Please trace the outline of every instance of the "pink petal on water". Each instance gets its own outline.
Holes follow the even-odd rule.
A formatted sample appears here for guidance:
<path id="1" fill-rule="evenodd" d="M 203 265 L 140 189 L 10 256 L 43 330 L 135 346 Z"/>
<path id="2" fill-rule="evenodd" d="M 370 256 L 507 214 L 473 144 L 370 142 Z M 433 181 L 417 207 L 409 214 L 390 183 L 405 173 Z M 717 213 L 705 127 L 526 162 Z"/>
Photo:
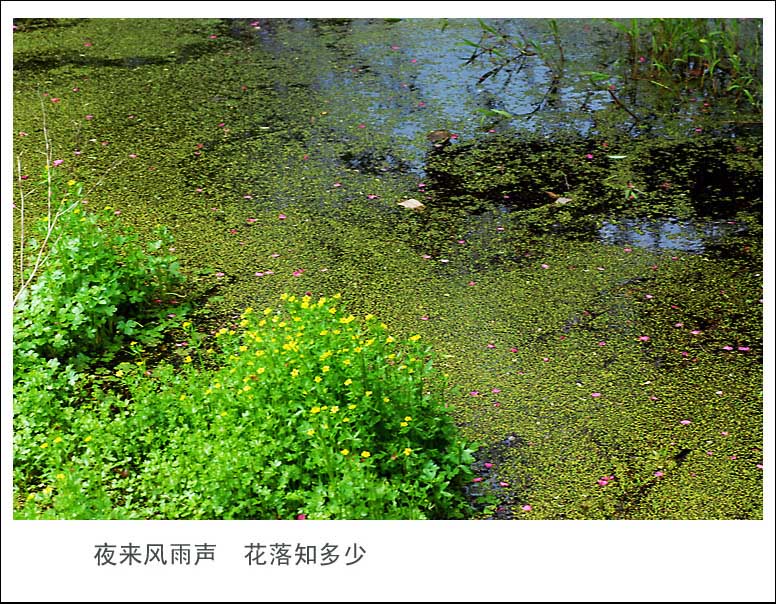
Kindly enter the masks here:
<path id="1" fill-rule="evenodd" d="M 493 467 L 493 464 L 490 462 L 485 462 L 484 465 L 485 468 L 489 469 Z"/>
<path id="2" fill-rule="evenodd" d="M 528 504 L 521 506 L 521 509 L 524 511 L 528 512 L 532 511 L 532 506 Z"/>
<path id="3" fill-rule="evenodd" d="M 679 422 L 679 423 L 683 425 L 688 425 L 692 423 L 692 421 L 687 419 L 684 419 Z"/>

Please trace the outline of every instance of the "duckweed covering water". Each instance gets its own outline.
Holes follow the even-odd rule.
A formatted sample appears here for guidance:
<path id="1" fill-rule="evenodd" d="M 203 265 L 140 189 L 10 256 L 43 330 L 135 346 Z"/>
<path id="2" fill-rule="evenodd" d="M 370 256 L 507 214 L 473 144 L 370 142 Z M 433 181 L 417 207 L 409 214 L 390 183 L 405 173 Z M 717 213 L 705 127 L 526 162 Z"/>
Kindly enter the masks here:
<path id="1" fill-rule="evenodd" d="M 474 518 L 760 518 L 762 514 L 762 291 L 756 167 L 745 166 L 728 143 L 685 141 L 690 156 L 699 144 L 712 149 L 713 168 L 695 163 L 680 169 L 661 155 L 671 144 L 657 140 L 635 148 L 643 162 L 629 160 L 641 190 L 661 192 L 652 214 L 695 214 L 696 192 L 687 175 L 716 170 L 721 159 L 730 173 L 756 176 L 730 194 L 728 217 L 748 222 L 745 239 L 732 238 L 704 255 L 606 245 L 579 235 L 594 233 L 610 210 L 641 215 L 621 197 L 626 167 L 612 173 L 599 139 L 559 139 L 514 158 L 523 141 L 464 149 L 474 138 L 478 121 L 440 92 L 441 76 L 429 47 L 476 27 L 476 23 L 456 22 L 443 35 L 433 22 L 400 23 L 329 21 L 123 20 L 71 20 L 15 32 L 14 127 L 23 175 L 40 173 L 44 146 L 42 108 L 59 168 L 86 185 L 90 207 L 116 207 L 122 219 L 147 234 L 162 224 L 175 236 L 174 248 L 188 277 L 186 296 L 194 321 L 215 330 L 234 321 L 246 306 L 269 306 L 283 292 L 329 296 L 340 291 L 354 314 L 374 313 L 399 335 L 420 334 L 432 347 L 452 386 L 446 397 L 464 439 L 481 443 L 468 492 Z M 427 176 L 418 167 L 429 152 L 425 132 L 442 126 L 471 136 L 435 156 L 460 155 L 455 192 L 430 162 Z M 26 219 L 35 221 L 46 204 L 41 188 L 26 194 Z M 160 354 L 180 363 L 186 351 L 173 345 L 184 337 L 172 331 Z M 428 204 L 425 212 L 407 211 L 396 203 L 415 196 Z M 577 197 L 568 207 L 555 205 L 545 191 Z M 531 207 L 524 213 L 511 206 L 518 188 Z M 754 141 L 739 145 L 750 158 L 761 152 Z M 28 495 L 17 483 L 18 501 Z"/>

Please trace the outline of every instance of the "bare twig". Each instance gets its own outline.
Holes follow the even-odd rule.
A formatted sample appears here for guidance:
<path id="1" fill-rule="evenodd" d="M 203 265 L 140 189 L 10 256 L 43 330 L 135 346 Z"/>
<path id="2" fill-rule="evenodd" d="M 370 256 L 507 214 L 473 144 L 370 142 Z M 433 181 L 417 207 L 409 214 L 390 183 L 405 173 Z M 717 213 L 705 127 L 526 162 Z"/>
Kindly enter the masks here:
<path id="1" fill-rule="evenodd" d="M 20 281 L 23 280 L 24 266 L 24 243 L 25 239 L 24 234 L 24 220 L 25 216 L 24 213 L 25 207 L 24 190 L 22 184 L 22 179 L 21 156 L 17 156 L 17 174 L 18 176 L 17 181 L 19 186 L 20 198 L 20 224 L 19 269 Z"/>
<path id="2" fill-rule="evenodd" d="M 32 268 L 26 280 L 24 280 L 24 248 L 26 244 L 24 236 L 24 193 L 21 183 L 21 167 L 20 158 L 17 158 L 17 167 L 19 174 L 19 182 L 21 205 L 20 278 L 22 282 L 18 291 L 13 298 L 14 307 L 20 298 L 36 277 L 41 268 L 49 257 L 49 242 L 52 236 L 59 218 L 79 205 L 82 199 L 102 183 L 106 176 L 125 160 L 118 160 L 108 169 L 88 191 L 77 200 L 64 207 L 60 207 L 53 212 L 53 205 L 54 189 L 52 181 L 52 156 L 51 147 L 46 120 L 45 106 L 41 99 L 43 131 L 45 146 L 46 173 L 47 193 L 47 219 L 46 234 L 40 246 Z M 56 245 L 60 238 L 56 238 L 52 245 Z"/>

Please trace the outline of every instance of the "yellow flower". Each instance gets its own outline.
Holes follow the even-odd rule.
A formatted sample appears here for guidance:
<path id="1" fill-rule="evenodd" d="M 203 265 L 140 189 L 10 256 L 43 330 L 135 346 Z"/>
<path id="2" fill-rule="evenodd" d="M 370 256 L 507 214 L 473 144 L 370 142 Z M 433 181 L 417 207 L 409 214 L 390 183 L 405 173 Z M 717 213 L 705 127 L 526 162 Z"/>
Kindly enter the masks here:
<path id="1" fill-rule="evenodd" d="M 400 427 L 404 427 L 408 426 L 408 423 L 406 422 L 400 422 Z"/>
<path id="2" fill-rule="evenodd" d="M 70 186 L 72 186 L 76 184 L 76 181 L 72 179 L 71 179 L 67 181 L 67 184 Z"/>
<path id="3" fill-rule="evenodd" d="M 390 398 L 386 396 L 383 397 L 383 402 L 387 403 L 390 402 Z"/>
<path id="4" fill-rule="evenodd" d="M 349 451 L 346 447 L 344 450 L 343 448 L 340 452 L 342 455 L 347 456 L 349 453 Z"/>
<path id="5" fill-rule="evenodd" d="M 121 370 L 117 370 L 115 373 L 116 376 L 118 377 L 122 377 L 124 376 L 124 372 Z"/>
<path id="6" fill-rule="evenodd" d="M 350 422 L 350 418 L 346 417 L 342 419 L 343 423 L 348 423 Z"/>
<path id="7" fill-rule="evenodd" d="M 319 334 L 319 335 L 324 336 L 328 335 L 328 330 L 324 329 Z"/>
<path id="8" fill-rule="evenodd" d="M 64 440 L 59 436 L 55 438 L 53 442 L 56 444 L 61 442 Z"/>
<path id="9" fill-rule="evenodd" d="M 324 411 L 328 409 L 328 406 L 325 405 L 321 407 L 321 411 Z"/>
<path id="10" fill-rule="evenodd" d="M 312 436 L 315 432 L 315 430 L 314 429 L 310 429 L 306 432 L 308 436 Z"/>
<path id="11" fill-rule="evenodd" d="M 412 449 L 410 448 L 405 448 L 404 451 L 403 451 L 406 456 L 408 456 L 412 453 Z"/>
<path id="12" fill-rule="evenodd" d="M 406 416 L 403 420 L 407 422 L 412 421 L 412 417 L 410 416 Z"/>
<path id="13" fill-rule="evenodd" d="M 243 391 L 247 392 L 251 390 L 251 386 L 246 384 L 242 389 Z"/>
<path id="14" fill-rule="evenodd" d="M 228 415 L 228 412 L 226 411 L 222 411 L 220 414 L 221 417 L 224 417 Z"/>
<path id="15" fill-rule="evenodd" d="M 321 410 L 322 409 L 318 406 L 314 406 L 311 410 L 312 415 L 313 414 L 316 414 L 320 412 Z"/>
<path id="16" fill-rule="evenodd" d="M 53 488 L 49 486 L 48 486 L 43 490 L 44 494 L 49 495 L 53 492 Z"/>
<path id="17" fill-rule="evenodd" d="M 354 348 L 354 352 L 359 353 L 362 351 L 362 347 L 359 346 Z"/>
<path id="18" fill-rule="evenodd" d="M 268 307 L 264 309 L 263 313 L 265 316 L 271 314 L 272 312 L 272 308 Z"/>
<path id="19" fill-rule="evenodd" d="M 257 374 L 263 374 L 265 372 L 265 368 L 263 367 L 259 367 L 257 370 Z"/>
<path id="20" fill-rule="evenodd" d="M 352 314 L 347 317 L 340 318 L 339 322 L 343 324 L 348 324 L 354 320 L 355 316 L 354 317 Z"/>
<path id="21" fill-rule="evenodd" d="M 48 443 L 45 443 L 45 442 L 41 444 L 40 447 L 40 448 L 44 449 L 49 447 Z"/>
<path id="22" fill-rule="evenodd" d="M 90 436 L 88 436 L 84 438 L 84 442 L 90 442 L 92 439 L 92 437 Z"/>
<path id="23" fill-rule="evenodd" d="M 325 373 L 329 371 L 330 369 L 331 368 L 327 365 L 326 365 L 322 367 L 322 372 Z"/>
<path id="24" fill-rule="evenodd" d="M 342 296 L 341 293 L 337 293 L 333 295 L 333 298 L 338 300 L 341 299 Z"/>
<path id="25" fill-rule="evenodd" d="M 328 311 L 331 314 L 335 314 L 337 311 L 336 307 L 330 307 Z"/>
<path id="26" fill-rule="evenodd" d="M 419 335 L 414 335 L 409 338 L 409 339 L 414 342 L 418 341 L 419 340 L 421 336 Z"/>
<path id="27" fill-rule="evenodd" d="M 35 498 L 35 494 L 33 493 L 29 493 L 27 499 L 30 500 L 31 500 Z"/>
<path id="28" fill-rule="evenodd" d="M 239 347 L 239 351 L 241 352 L 245 352 L 247 351 L 247 347 L 246 345 L 242 345 Z"/>
<path id="29" fill-rule="evenodd" d="M 180 401 L 182 401 L 186 400 L 186 396 L 185 394 L 181 394 L 179 398 Z"/>
<path id="30" fill-rule="evenodd" d="M 319 357 L 319 358 L 322 362 L 324 360 L 333 354 L 332 351 L 328 350 L 329 351 L 324 351 Z"/>
<path id="31" fill-rule="evenodd" d="M 348 378 L 348 379 L 344 381 L 344 385 L 351 385 L 352 383 L 352 379 Z"/>
<path id="32" fill-rule="evenodd" d="M 376 316 L 370 313 L 365 316 L 365 320 L 368 321 L 373 320 L 375 317 Z"/>
<path id="33" fill-rule="evenodd" d="M 338 412 L 339 411 L 339 407 L 335 405 L 336 406 L 332 406 L 330 410 L 330 413 L 334 414 Z"/>
<path id="34" fill-rule="evenodd" d="M 185 328 L 189 327 L 191 324 L 191 322 L 187 321 L 185 321 L 182 323 L 182 327 Z"/>
<path id="35" fill-rule="evenodd" d="M 314 380 L 316 383 L 320 383 L 322 380 L 321 376 L 315 376 Z"/>
<path id="36" fill-rule="evenodd" d="M 363 458 L 369 458 L 371 455 L 372 454 L 368 451 L 362 451 L 361 456 Z"/>
<path id="37" fill-rule="evenodd" d="M 348 407 L 348 409 L 352 410 L 356 408 L 357 405 L 355 404 L 349 404 Z"/>
<path id="38" fill-rule="evenodd" d="M 373 392 L 371 391 L 365 391 L 365 395 L 366 397 L 370 397 L 371 396 Z"/>
<path id="39" fill-rule="evenodd" d="M 189 355 L 187 355 L 184 359 L 184 363 L 191 363 L 192 361 L 192 357 Z"/>
<path id="40" fill-rule="evenodd" d="M 288 300 L 289 296 L 289 294 L 288 293 L 284 293 L 280 295 L 280 299 L 284 301 Z"/>
<path id="41" fill-rule="evenodd" d="M 291 372 L 291 376 L 293 377 L 297 377 L 299 374 L 299 370 L 296 368 L 294 368 Z"/>
<path id="42" fill-rule="evenodd" d="M 59 480 L 63 480 L 65 479 L 65 475 L 62 473 L 58 473 L 56 476 L 57 479 Z"/>

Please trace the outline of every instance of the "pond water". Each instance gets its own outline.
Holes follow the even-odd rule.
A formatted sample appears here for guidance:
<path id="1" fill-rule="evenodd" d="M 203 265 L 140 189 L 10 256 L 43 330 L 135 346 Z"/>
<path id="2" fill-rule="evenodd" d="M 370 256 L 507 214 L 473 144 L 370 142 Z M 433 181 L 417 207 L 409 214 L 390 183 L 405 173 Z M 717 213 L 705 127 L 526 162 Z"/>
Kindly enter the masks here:
<path id="1" fill-rule="evenodd" d="M 598 233 L 602 243 L 613 245 L 626 245 L 658 251 L 667 250 L 696 253 L 703 253 L 709 244 L 717 243 L 728 236 L 745 233 L 747 229 L 734 221 L 723 220 L 703 221 L 681 220 L 673 218 L 664 220 L 636 219 L 622 219 L 616 222 L 605 221 Z"/>
<path id="2" fill-rule="evenodd" d="M 494 64 L 483 57 L 470 62 L 473 48 L 469 43 L 479 41 L 483 31 L 477 20 L 406 19 L 398 22 L 374 19 L 308 20 L 263 21 L 249 35 L 260 41 L 262 48 L 280 57 L 294 56 L 305 62 L 311 75 L 310 88 L 327 99 L 324 128 L 313 123 L 314 138 L 321 147 L 333 138 L 354 141 L 353 148 L 330 160 L 363 172 L 407 174 L 420 181 L 427 177 L 426 164 L 430 147 L 425 134 L 440 127 L 453 133 L 452 146 L 505 134 L 517 137 L 530 132 L 551 141 L 559 130 L 574 132 L 582 137 L 602 135 L 601 115 L 614 103 L 605 89 L 591 87 L 588 73 L 610 67 L 612 87 L 623 86 L 625 77 L 620 63 L 624 48 L 613 26 L 601 20 L 559 20 L 558 33 L 563 49 L 563 62 L 550 103 L 548 93 L 559 51 L 547 19 L 489 20 L 488 25 L 519 40 L 530 40 L 544 54 L 518 64 L 520 68 L 478 81 Z M 680 220 L 669 215 L 662 220 L 606 217 L 597 232 L 600 242 L 697 253 L 704 251 L 704 240 L 718 241 L 740 229 L 728 227 L 734 216 L 732 212 L 711 222 L 689 218 Z M 712 105 L 690 94 L 678 101 L 650 82 L 636 81 L 627 96 L 634 111 L 645 117 L 643 122 L 626 124 L 628 116 L 620 111 L 618 127 L 634 139 L 691 132 L 700 119 L 713 121 L 717 111 L 722 116 L 728 108 L 722 103 Z M 515 118 L 482 117 L 485 110 L 507 112 Z M 245 37 L 245 31 L 236 26 L 234 35 Z M 721 136 L 736 136 L 735 129 Z M 285 83 L 279 81 L 274 85 L 282 89 Z M 360 132 L 353 133 L 354 120 Z M 668 162 L 682 162 L 678 156 Z"/>
<path id="3" fill-rule="evenodd" d="M 762 288 L 759 234 L 761 147 L 742 136 L 726 105 L 691 91 L 667 94 L 643 78 L 627 86 L 627 43 L 602 20 L 560 20 L 557 26 L 566 57 L 556 92 L 548 96 L 557 48 L 547 20 L 488 21 L 489 25 L 534 39 L 547 61 L 533 55 L 518 72 L 478 81 L 491 63 L 465 64 L 482 29 L 476 20 L 232 20 L 88 20 L 15 32 L 14 140 L 26 175 L 41 173 L 40 93 L 45 90 L 54 157 L 65 159 L 61 169 L 90 186 L 89 203 L 146 232 L 160 224 L 168 227 L 189 280 L 185 294 L 195 308 L 191 319 L 204 336 L 233 324 L 247 306 L 272 306 L 283 292 L 330 296 L 339 291 L 355 315 L 374 314 L 401 334 L 422 334 L 453 387 L 447 395 L 464 438 L 484 444 L 472 493 L 491 493 L 500 506 L 490 517 L 540 518 L 732 518 L 760 516 L 762 387 Z M 591 85 L 584 71 L 607 71 L 640 122 L 615 106 L 607 90 Z M 431 170 L 434 150 L 426 135 L 437 128 L 457 135 L 439 152 L 462 161 Z M 749 238 L 732 254 L 705 261 L 715 245 Z M 184 364 L 183 335 L 158 353 Z M 396 205 L 412 197 L 427 205 L 422 213 Z M 506 111 L 516 119 L 481 112 Z"/>

